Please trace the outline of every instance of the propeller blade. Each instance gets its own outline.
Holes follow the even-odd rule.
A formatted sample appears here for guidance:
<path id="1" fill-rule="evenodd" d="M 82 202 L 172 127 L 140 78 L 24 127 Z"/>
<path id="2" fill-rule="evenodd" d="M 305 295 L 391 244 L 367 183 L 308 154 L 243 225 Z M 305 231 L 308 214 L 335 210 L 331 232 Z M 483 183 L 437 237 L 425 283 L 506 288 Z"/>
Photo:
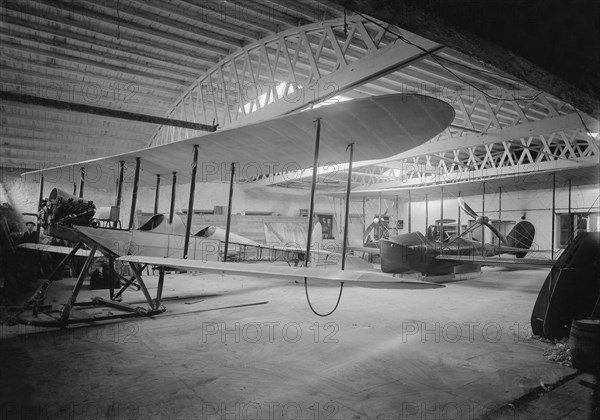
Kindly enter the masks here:
<path id="1" fill-rule="evenodd" d="M 476 219 L 479 217 L 477 213 L 466 203 L 462 197 L 458 197 L 458 201 L 459 205 L 462 209 L 466 213 L 470 216 Z"/>
<path id="2" fill-rule="evenodd" d="M 480 216 L 466 203 L 462 197 L 459 197 L 458 200 L 459 205 L 467 214 L 476 219 L 476 222 L 486 226 L 498 237 L 503 244 L 508 245 L 507 239 L 503 234 L 499 232 L 497 228 L 492 225 L 487 217 L 484 216 Z"/>
<path id="3" fill-rule="evenodd" d="M 491 230 L 500 240 L 504 245 L 508 245 L 508 243 L 506 237 L 501 233 L 497 230 L 497 228 L 487 221 L 483 221 L 482 224 L 483 224 Z"/>

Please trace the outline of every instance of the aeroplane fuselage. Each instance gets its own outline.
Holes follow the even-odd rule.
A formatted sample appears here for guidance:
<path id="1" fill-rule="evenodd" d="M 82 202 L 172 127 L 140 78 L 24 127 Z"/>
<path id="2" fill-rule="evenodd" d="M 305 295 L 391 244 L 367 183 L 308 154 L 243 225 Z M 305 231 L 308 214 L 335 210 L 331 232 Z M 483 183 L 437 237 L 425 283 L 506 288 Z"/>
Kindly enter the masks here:
<path id="1" fill-rule="evenodd" d="M 425 274 L 441 275 L 453 273 L 455 267 L 465 263 L 458 261 L 440 260 L 437 256 L 476 256 L 491 257 L 501 253 L 497 245 L 487 243 L 483 245 L 479 242 L 460 238 L 451 238 L 443 243 L 441 247 L 439 242 L 431 241 L 419 232 L 414 232 L 380 240 L 381 270 L 387 273 L 400 273 L 419 272 Z"/>

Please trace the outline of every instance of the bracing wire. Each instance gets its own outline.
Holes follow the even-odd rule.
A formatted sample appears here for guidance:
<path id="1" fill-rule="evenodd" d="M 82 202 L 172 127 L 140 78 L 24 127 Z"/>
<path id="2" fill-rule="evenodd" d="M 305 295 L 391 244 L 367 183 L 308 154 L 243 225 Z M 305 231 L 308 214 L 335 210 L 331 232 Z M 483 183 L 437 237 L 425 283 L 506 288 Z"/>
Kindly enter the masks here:
<path id="1" fill-rule="evenodd" d="M 312 305 L 309 296 L 308 292 L 307 277 L 304 278 L 305 291 L 308 304 L 312 312 L 316 315 L 322 317 L 326 317 L 334 313 L 338 307 L 339 304 L 341 299 L 344 283 L 345 282 L 341 282 L 340 290 L 338 298 L 335 306 L 329 313 L 323 314 L 317 312 Z"/>

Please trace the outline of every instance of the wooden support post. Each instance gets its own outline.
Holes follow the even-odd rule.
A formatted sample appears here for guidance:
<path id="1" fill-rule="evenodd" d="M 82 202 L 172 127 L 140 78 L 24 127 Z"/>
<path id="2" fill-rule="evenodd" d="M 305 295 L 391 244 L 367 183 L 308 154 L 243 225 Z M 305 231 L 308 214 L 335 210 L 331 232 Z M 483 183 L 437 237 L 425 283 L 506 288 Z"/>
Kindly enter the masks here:
<path id="1" fill-rule="evenodd" d="M 398 229 L 398 222 L 397 224 L 399 217 L 399 197 L 397 194 L 395 197 L 396 216 L 396 224 L 395 231 L 397 236 L 399 234 Z"/>
<path id="2" fill-rule="evenodd" d="M 154 204 L 154 208 L 153 213 L 156 214 L 158 213 L 159 202 L 160 188 L 160 174 L 157 174 L 156 177 L 157 177 L 156 186 L 155 199 Z"/>
<path id="3" fill-rule="evenodd" d="M 377 232 L 378 240 L 381 240 L 381 236 L 382 216 L 382 193 L 380 192 L 378 196 L 378 203 L 379 213 L 378 218 L 379 222 L 377 225 Z"/>
<path id="4" fill-rule="evenodd" d="M 232 208 L 232 202 L 234 183 L 235 167 L 235 163 L 231 163 L 231 176 L 229 194 L 227 214 L 226 227 L 225 239 L 223 261 L 227 261 L 229 241 L 230 231 L 231 218 Z"/>
<path id="5" fill-rule="evenodd" d="M 499 216 L 498 214 L 499 224 L 498 229 L 501 230 L 502 224 L 502 187 L 499 187 Z M 502 242 L 499 237 L 498 240 L 498 250 L 499 256 L 501 253 L 501 246 Z"/>
<path id="6" fill-rule="evenodd" d="M 100 107 L 77 103 L 68 102 L 5 91 L 0 91 L 0 99 L 16 102 L 30 104 L 58 109 L 64 109 L 77 112 L 99 115 L 128 120 L 160 125 L 164 125 L 211 132 L 216 131 L 217 126 L 198 123 L 137 113 Z"/>
<path id="7" fill-rule="evenodd" d="M 304 265 L 308 266 L 310 259 L 310 251 L 312 236 L 312 230 L 313 228 L 312 221 L 314 210 L 314 197 L 315 193 L 318 174 L 318 159 L 319 153 L 320 137 L 321 119 L 317 118 L 315 122 L 316 124 L 316 131 L 314 152 L 313 169 L 311 189 L 310 198 L 310 205 L 308 217 L 308 226 L 307 239 L 305 260 Z"/>
<path id="8" fill-rule="evenodd" d="M 428 194 L 426 194 L 425 197 L 425 228 L 426 236 L 428 236 L 428 227 L 429 229 L 428 220 Z"/>
<path id="9" fill-rule="evenodd" d="M 41 175 L 40 184 L 39 196 L 38 205 L 38 211 L 41 210 L 42 206 L 41 205 L 43 199 L 44 191 L 44 176 L 43 174 Z"/>
<path id="10" fill-rule="evenodd" d="M 460 237 L 462 232 L 461 221 L 461 209 L 460 205 L 458 205 L 457 228 L 457 236 Z M 461 191 L 458 192 L 458 197 L 460 198 L 462 195 Z"/>
<path id="11" fill-rule="evenodd" d="M 485 191 L 486 193 L 485 186 L 485 182 L 482 182 L 482 189 L 483 187 L 482 196 L 482 212 L 481 216 L 485 218 Z M 484 247 L 485 241 L 484 243 L 485 231 L 485 226 L 481 224 L 481 255 L 484 256 Z"/>
<path id="12" fill-rule="evenodd" d="M 557 174 L 553 173 L 553 179 L 552 202 L 552 211 L 551 218 L 552 216 L 551 225 L 551 259 L 554 259 L 555 231 L 555 214 L 556 208 L 555 210 L 556 192 L 556 175 Z"/>
<path id="13" fill-rule="evenodd" d="M 169 219 L 169 223 L 172 223 L 174 215 L 174 210 L 176 194 L 176 190 L 177 172 L 173 172 L 172 182 L 171 197 L 170 206 Z"/>
<path id="14" fill-rule="evenodd" d="M 124 175 L 124 171 L 125 163 L 124 161 L 120 161 L 119 168 L 119 175 L 117 183 L 117 193 L 115 202 L 115 206 L 119 207 L 121 206 L 122 190 Z M 113 222 L 113 228 L 117 228 L 118 221 L 116 220 L 114 221 Z"/>
<path id="15" fill-rule="evenodd" d="M 409 189 L 408 194 L 408 219 L 407 223 L 408 227 L 408 231 L 410 234 L 411 230 L 412 215 L 411 211 L 412 203 L 411 196 L 411 192 Z"/>
<path id="16" fill-rule="evenodd" d="M 42 173 L 40 180 L 40 186 L 38 204 L 38 215 L 40 214 L 39 213 L 42 208 L 42 203 L 44 191 L 44 176 Z M 38 218 L 38 223 L 36 223 L 36 228 L 38 239 L 38 243 L 39 241 L 41 227 L 41 223 L 43 223 L 46 221 L 42 220 L 40 221 Z"/>
<path id="17" fill-rule="evenodd" d="M 159 276 L 157 289 L 156 302 L 156 307 L 158 308 L 162 299 L 162 294 L 164 286 L 164 284 L 165 266 L 160 266 L 159 271 Z"/>
<path id="18" fill-rule="evenodd" d="M 571 200 L 572 196 L 571 183 L 571 179 L 569 179 L 568 182 L 568 209 L 569 231 L 569 235 L 568 244 L 570 244 L 573 238 L 573 230 L 574 220 L 572 220 L 572 215 Z"/>
<path id="19" fill-rule="evenodd" d="M 444 201 L 443 192 L 443 187 L 441 187 L 440 196 L 441 197 L 440 204 L 440 224 L 439 229 L 440 251 L 441 256 L 443 253 L 443 249 L 444 227 L 444 210 L 443 205 Z"/>
<path id="20" fill-rule="evenodd" d="M 82 167 L 80 169 L 80 175 L 79 194 L 79 198 L 83 198 L 84 187 L 85 181 L 85 169 L 86 168 Z"/>
<path id="21" fill-rule="evenodd" d="M 138 156 L 136 159 L 136 164 L 134 178 L 133 190 L 132 192 L 131 207 L 129 223 L 129 230 L 133 229 L 134 225 L 134 220 L 136 208 L 137 201 L 137 197 L 139 178 L 141 160 Z"/>
<path id="22" fill-rule="evenodd" d="M 78 277 L 78 279 L 74 287 L 71 295 L 67 303 L 63 306 L 60 318 L 60 322 L 63 328 L 67 326 L 66 325 L 70 315 L 70 312 L 75 302 L 83 284 L 83 282 L 87 274 L 87 272 L 95 256 L 98 245 L 94 244 L 90 252 Z"/>
<path id="23" fill-rule="evenodd" d="M 344 231 L 342 247 L 342 255 L 341 270 L 345 269 L 346 252 L 348 235 L 349 214 L 349 210 L 351 187 L 351 179 L 352 173 L 353 157 L 354 143 L 352 143 L 348 146 L 350 149 L 350 156 L 348 172 L 347 179 L 346 200 L 345 204 L 344 227 Z"/>
<path id="24" fill-rule="evenodd" d="M 457 243 L 458 255 L 460 255 L 460 240 L 458 240 L 461 236 L 462 235 L 461 226 L 461 208 L 459 203 L 458 207 L 458 211 L 457 222 L 458 223 L 457 230 Z M 459 199 L 462 195 L 461 191 L 458 192 Z"/>
<path id="25" fill-rule="evenodd" d="M 189 240 L 191 228 L 192 221 L 194 200 L 195 194 L 195 185 L 197 169 L 198 153 L 199 146 L 194 144 L 193 151 L 192 174 L 191 173 L 190 190 L 188 204 L 188 209 L 184 248 L 183 258 L 187 259 L 188 252 L 189 248 Z"/>
<path id="26" fill-rule="evenodd" d="M 362 235 L 363 239 L 362 240 L 364 246 L 365 241 L 366 223 L 366 217 L 365 204 L 366 199 L 364 195 L 363 197 L 362 202 L 362 213 L 363 231 Z"/>
<path id="27" fill-rule="evenodd" d="M 147 301 L 147 302 L 151 309 L 158 309 L 155 307 L 155 303 L 152 299 L 148 290 L 142 278 L 141 273 L 143 269 L 138 269 L 135 263 L 131 262 L 129 264 L 140 287 Z"/>
<path id="28" fill-rule="evenodd" d="M 111 257 L 108 258 L 109 266 L 109 295 L 111 300 L 113 300 L 114 296 L 114 282 L 115 276 L 114 263 L 115 259 Z"/>
<path id="29" fill-rule="evenodd" d="M 115 204 L 118 208 L 121 204 L 122 194 L 122 190 L 124 175 L 125 163 L 124 161 L 120 161 L 119 170 L 119 174 L 117 188 L 117 194 Z"/>

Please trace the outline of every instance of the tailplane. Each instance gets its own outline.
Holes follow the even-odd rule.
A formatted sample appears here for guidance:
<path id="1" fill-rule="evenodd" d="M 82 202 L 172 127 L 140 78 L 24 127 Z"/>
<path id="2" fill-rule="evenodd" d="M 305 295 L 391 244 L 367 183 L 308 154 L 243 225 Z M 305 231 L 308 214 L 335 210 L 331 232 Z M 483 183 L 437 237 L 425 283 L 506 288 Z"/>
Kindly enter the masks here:
<path id="1" fill-rule="evenodd" d="M 511 247 L 522 248 L 528 250 L 530 249 L 534 239 L 535 233 L 535 229 L 532 223 L 528 221 L 522 221 L 517 223 L 507 236 L 507 245 Z M 516 252 L 515 254 L 517 258 L 523 258 L 527 254 L 527 250 L 523 252 Z"/>

